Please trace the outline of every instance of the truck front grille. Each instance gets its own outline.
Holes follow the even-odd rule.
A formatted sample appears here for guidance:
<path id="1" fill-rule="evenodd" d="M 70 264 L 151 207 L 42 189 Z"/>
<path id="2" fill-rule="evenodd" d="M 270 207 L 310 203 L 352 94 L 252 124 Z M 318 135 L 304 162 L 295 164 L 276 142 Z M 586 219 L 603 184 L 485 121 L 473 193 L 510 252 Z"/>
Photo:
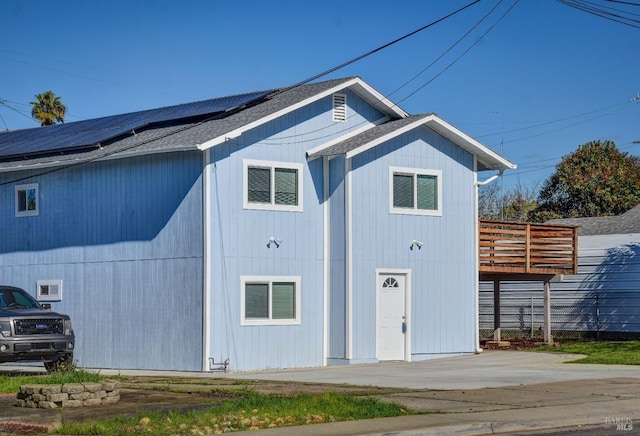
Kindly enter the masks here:
<path id="1" fill-rule="evenodd" d="M 16 335 L 29 335 L 52 334 L 63 334 L 64 328 L 64 323 L 62 319 L 42 318 L 44 319 L 22 319 L 14 321 L 14 330 Z"/>

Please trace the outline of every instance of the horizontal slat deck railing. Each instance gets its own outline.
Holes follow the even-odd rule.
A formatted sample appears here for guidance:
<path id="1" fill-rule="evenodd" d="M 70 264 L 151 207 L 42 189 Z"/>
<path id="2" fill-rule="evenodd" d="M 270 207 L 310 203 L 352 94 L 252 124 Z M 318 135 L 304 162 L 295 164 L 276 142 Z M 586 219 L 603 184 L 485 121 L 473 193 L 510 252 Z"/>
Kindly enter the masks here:
<path id="1" fill-rule="evenodd" d="M 525 223 L 505 222 L 480 220 L 479 225 L 479 256 L 481 273 L 515 273 L 538 274 L 577 274 L 577 227 Z"/>

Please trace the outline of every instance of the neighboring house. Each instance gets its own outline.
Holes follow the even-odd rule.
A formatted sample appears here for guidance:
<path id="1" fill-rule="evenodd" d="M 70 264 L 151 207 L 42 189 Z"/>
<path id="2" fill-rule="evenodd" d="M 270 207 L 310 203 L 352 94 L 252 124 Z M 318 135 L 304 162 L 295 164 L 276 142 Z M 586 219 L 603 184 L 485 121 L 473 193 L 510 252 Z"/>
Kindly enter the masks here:
<path id="1" fill-rule="evenodd" d="M 212 357 L 218 362 L 228 359 L 230 370 L 302 367 L 398 360 L 417 360 L 478 350 L 477 247 L 477 171 L 513 169 L 514 165 L 434 114 L 410 116 L 359 78 L 345 78 L 72 123 L 0 134 L 0 224 L 4 230 L 0 243 L 0 282 L 25 288 L 72 317 L 77 336 L 75 358 L 85 367 L 207 371 Z"/>
<path id="2" fill-rule="evenodd" d="M 563 335 L 580 335 L 619 338 L 638 336 L 640 332 L 640 205 L 618 216 L 580 218 L 550 220 L 549 224 L 579 226 L 578 259 L 578 275 L 564 275 L 562 282 L 553 283 L 551 292 L 552 310 L 552 329 Z M 526 333 L 530 332 L 532 324 L 535 331 L 542 322 L 542 296 L 540 283 L 504 283 L 502 287 L 502 329 Z M 493 298 L 490 284 L 482 284 L 480 293 L 481 309 L 481 328 L 488 332 L 491 327 Z M 531 306 L 534 313 L 533 324 L 531 320 Z"/>

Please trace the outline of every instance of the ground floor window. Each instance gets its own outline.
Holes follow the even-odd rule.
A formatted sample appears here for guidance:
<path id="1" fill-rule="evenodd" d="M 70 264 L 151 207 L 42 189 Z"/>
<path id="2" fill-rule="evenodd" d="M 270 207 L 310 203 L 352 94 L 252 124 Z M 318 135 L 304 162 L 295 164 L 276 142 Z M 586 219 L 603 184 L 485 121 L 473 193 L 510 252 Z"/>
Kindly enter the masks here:
<path id="1" fill-rule="evenodd" d="M 241 276 L 241 325 L 293 325 L 300 324 L 300 277 L 296 276 Z"/>

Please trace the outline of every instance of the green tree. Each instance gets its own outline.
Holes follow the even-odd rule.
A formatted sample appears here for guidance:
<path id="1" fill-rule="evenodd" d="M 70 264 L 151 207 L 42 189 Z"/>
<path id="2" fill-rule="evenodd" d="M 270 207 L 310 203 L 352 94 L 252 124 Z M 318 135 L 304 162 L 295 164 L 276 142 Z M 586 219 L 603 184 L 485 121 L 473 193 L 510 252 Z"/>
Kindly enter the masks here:
<path id="1" fill-rule="evenodd" d="M 564 157 L 556 167 L 556 171 L 545 181 L 539 194 L 537 206 L 529 216 L 532 221 L 545 221 L 549 219 L 605 216 L 621 214 L 640 203 L 640 158 L 618 150 L 612 141 L 593 141 L 582 145 L 574 152 Z"/>
<path id="2" fill-rule="evenodd" d="M 66 113 L 66 106 L 61 102 L 60 97 L 57 96 L 50 90 L 40 94 L 34 95 L 37 101 L 29 102 L 32 106 L 32 117 L 42 124 L 41 126 L 55 125 L 57 122 L 64 123 L 64 117 Z"/>

